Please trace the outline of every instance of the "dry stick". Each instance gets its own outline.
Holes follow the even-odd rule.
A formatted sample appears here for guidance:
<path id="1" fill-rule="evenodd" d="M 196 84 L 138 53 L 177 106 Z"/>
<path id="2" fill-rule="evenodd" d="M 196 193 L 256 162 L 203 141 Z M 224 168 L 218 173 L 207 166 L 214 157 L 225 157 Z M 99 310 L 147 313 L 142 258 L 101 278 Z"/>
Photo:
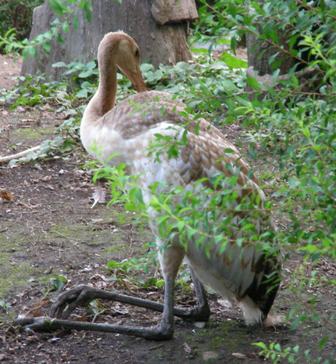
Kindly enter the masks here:
<path id="1" fill-rule="evenodd" d="M 41 147 L 41 145 L 39 145 L 25 150 L 21 152 L 14 154 L 1 157 L 0 155 L 0 164 L 8 162 L 14 159 L 20 158 L 23 157 L 32 152 L 38 151 Z"/>

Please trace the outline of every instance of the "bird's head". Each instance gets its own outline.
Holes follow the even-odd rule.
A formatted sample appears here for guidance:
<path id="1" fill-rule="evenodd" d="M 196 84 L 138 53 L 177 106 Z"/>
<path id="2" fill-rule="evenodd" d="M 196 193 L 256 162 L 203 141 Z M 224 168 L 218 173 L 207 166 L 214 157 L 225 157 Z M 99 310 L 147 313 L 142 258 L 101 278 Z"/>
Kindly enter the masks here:
<path id="1" fill-rule="evenodd" d="M 132 83 L 135 89 L 139 92 L 146 91 L 146 87 L 140 70 L 140 53 L 139 48 L 134 39 L 122 31 L 107 33 L 99 44 L 98 51 L 98 58 L 106 62 L 114 62 L 117 67 L 127 76 Z"/>

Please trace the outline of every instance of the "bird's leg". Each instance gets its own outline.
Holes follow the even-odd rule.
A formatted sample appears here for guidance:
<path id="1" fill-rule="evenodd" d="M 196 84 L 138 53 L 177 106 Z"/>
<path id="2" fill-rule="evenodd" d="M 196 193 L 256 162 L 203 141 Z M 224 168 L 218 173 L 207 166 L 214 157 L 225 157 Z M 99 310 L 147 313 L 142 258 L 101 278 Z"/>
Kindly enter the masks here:
<path id="1" fill-rule="evenodd" d="M 177 272 L 183 257 L 183 250 L 180 248 L 167 248 L 162 256 L 162 261 L 165 261 L 161 265 L 164 277 L 165 285 L 163 311 L 161 322 L 156 326 L 151 327 L 133 326 L 129 326 L 83 322 L 44 317 L 36 318 L 25 318 L 16 320 L 19 324 L 27 326 L 28 329 L 37 330 L 53 330 L 61 328 L 118 333 L 142 337 L 147 339 L 160 340 L 168 339 L 172 337 L 174 329 L 174 285 Z M 81 286 L 65 293 L 61 295 L 52 308 L 52 314 L 59 316 L 63 313 L 67 316 L 72 311 L 76 304 L 83 304 L 95 298 L 119 298 L 120 301 L 140 305 L 144 307 L 148 307 L 148 301 L 147 305 L 143 305 L 145 300 L 136 299 L 133 297 L 125 296 L 120 299 L 120 295 L 106 292 L 89 287 Z M 151 303 L 152 308 L 158 307 Z"/>
<path id="2" fill-rule="evenodd" d="M 115 292 L 110 292 L 84 285 L 80 285 L 59 295 L 50 310 L 50 316 L 64 319 L 68 318 L 76 307 L 86 305 L 95 299 L 102 299 L 115 301 L 149 309 L 160 312 L 163 312 L 164 307 L 163 304 L 153 301 L 132 296 L 125 295 Z M 197 304 L 194 308 L 189 309 L 174 307 L 173 311 L 174 315 L 183 319 L 187 319 L 195 321 L 208 321 L 210 315 L 210 311 L 205 290 L 202 284 L 198 279 L 192 269 L 190 268 L 191 275 L 197 300 Z"/>
<path id="3" fill-rule="evenodd" d="M 192 268 L 190 266 L 190 270 L 196 296 L 197 300 L 197 305 L 189 311 L 190 313 L 190 319 L 192 319 L 195 321 L 208 321 L 210 316 L 210 310 L 207 299 L 206 292 L 203 285 L 196 276 Z"/>
<path id="4" fill-rule="evenodd" d="M 111 292 L 84 285 L 80 285 L 76 287 L 60 294 L 52 305 L 49 313 L 50 319 L 54 321 L 53 327 L 56 329 L 60 327 L 68 327 L 65 322 L 69 323 L 73 321 L 66 321 L 74 309 L 79 306 L 84 306 L 93 300 L 96 299 L 110 300 L 145 308 L 160 312 L 164 312 L 164 305 L 154 301 L 126 295 L 115 292 Z M 210 315 L 210 311 L 207 300 L 206 294 L 202 284 L 191 269 L 191 273 L 195 292 L 197 299 L 197 306 L 191 309 L 175 307 L 173 309 L 173 313 L 174 315 L 183 319 L 197 321 L 208 321 Z M 22 325 L 29 325 L 33 324 L 34 318 L 21 318 L 16 321 Z M 55 317 L 61 324 L 56 324 Z M 35 319 L 35 323 L 37 323 L 38 319 Z M 34 326 L 37 330 L 38 325 Z"/>
<path id="5" fill-rule="evenodd" d="M 106 291 L 88 286 L 81 285 L 59 295 L 50 310 L 50 316 L 64 319 L 68 318 L 74 309 L 79 306 L 84 306 L 95 299 L 101 299 L 110 300 L 145 308 L 160 312 L 163 312 L 164 308 L 163 304 L 153 301 L 136 297 L 113 292 Z M 197 306 L 191 309 L 189 309 L 174 307 L 173 312 L 174 315 L 183 319 L 187 319 L 197 321 L 208 321 L 210 315 L 210 311 L 207 300 L 206 294 L 202 284 L 191 269 L 191 273 L 197 300 Z"/>
<path id="6" fill-rule="evenodd" d="M 26 326 L 26 329 L 38 331 L 51 331 L 59 329 L 69 329 L 115 333 L 125 334 L 129 335 L 142 337 L 147 339 L 160 340 L 168 339 L 172 337 L 174 329 L 174 314 L 173 310 L 174 292 L 173 293 L 175 278 L 170 277 L 165 279 L 165 283 L 164 304 L 160 306 L 160 311 L 163 306 L 163 312 L 161 322 L 156 326 L 151 327 L 133 326 L 127 326 L 111 324 L 83 322 L 48 317 L 22 318 L 17 319 L 17 323 Z M 74 302 L 81 303 L 87 302 L 95 298 L 111 298 L 111 293 L 105 292 L 101 290 L 96 290 L 92 287 L 82 286 L 69 291 L 62 295 L 57 304 L 52 306 L 52 314 L 60 315 L 63 308 L 67 305 L 72 305 Z M 143 300 L 128 296 L 118 295 L 124 297 L 119 301 L 135 304 L 136 299 L 138 305 L 145 307 Z M 64 313 L 68 314 L 68 310 L 66 307 Z"/>
<path id="7" fill-rule="evenodd" d="M 114 292 L 109 292 L 91 287 L 82 285 L 61 294 L 52 306 L 50 313 L 51 317 L 21 318 L 16 322 L 33 330 L 54 330 L 62 328 L 81 330 L 97 331 L 119 333 L 143 337 L 148 339 L 163 340 L 172 337 L 174 328 L 174 315 L 178 316 L 184 319 L 208 320 L 210 313 L 203 286 L 192 272 L 192 275 L 198 303 L 197 307 L 193 309 L 174 308 L 174 286 L 176 274 L 182 258 L 175 257 L 174 267 L 165 271 L 165 265 L 163 262 L 163 272 L 165 281 L 164 304 L 162 304 L 152 301 L 125 295 Z M 80 322 L 63 319 L 69 316 L 76 306 L 80 305 L 84 305 L 97 298 L 104 299 L 113 300 L 154 310 L 156 311 L 163 312 L 161 321 L 159 325 L 154 327 L 142 327 L 138 326 L 132 327 L 119 325 L 84 322 Z"/>
<path id="8" fill-rule="evenodd" d="M 73 310 L 78 306 L 84 306 L 95 299 L 102 299 L 115 301 L 149 309 L 160 312 L 163 312 L 164 308 L 163 304 L 153 301 L 132 296 L 122 294 L 115 292 L 110 292 L 84 285 L 80 285 L 59 295 L 50 310 L 50 316 L 53 317 L 65 319 L 69 317 Z M 173 311 L 174 315 L 183 318 L 188 318 L 190 311 L 180 308 L 175 307 Z"/>
<path id="9" fill-rule="evenodd" d="M 174 328 L 174 291 L 175 279 L 170 277 L 166 277 L 165 280 L 164 301 L 164 305 L 162 317 L 161 321 L 159 325 L 159 329 L 160 335 L 162 335 L 164 340 L 166 338 L 170 338 L 173 336 Z"/>
<path id="10" fill-rule="evenodd" d="M 192 272 L 193 281 L 198 302 L 198 306 L 192 309 L 188 309 L 173 307 L 173 289 L 174 281 L 170 278 L 166 279 L 164 299 L 165 304 L 122 294 L 115 292 L 110 292 L 83 285 L 74 288 L 61 294 L 52 306 L 50 312 L 50 317 L 22 318 L 17 319 L 17 323 L 35 331 L 44 330 L 70 329 L 121 333 L 159 340 L 166 339 L 170 337 L 173 326 L 172 316 L 174 315 L 183 319 L 187 319 L 201 321 L 207 321 L 210 313 L 203 287 Z M 85 305 L 95 299 L 99 299 L 112 300 L 145 308 L 164 313 L 159 328 L 151 331 L 152 328 L 141 328 L 107 324 L 98 324 L 86 322 L 79 322 L 66 319 L 78 305 Z"/>

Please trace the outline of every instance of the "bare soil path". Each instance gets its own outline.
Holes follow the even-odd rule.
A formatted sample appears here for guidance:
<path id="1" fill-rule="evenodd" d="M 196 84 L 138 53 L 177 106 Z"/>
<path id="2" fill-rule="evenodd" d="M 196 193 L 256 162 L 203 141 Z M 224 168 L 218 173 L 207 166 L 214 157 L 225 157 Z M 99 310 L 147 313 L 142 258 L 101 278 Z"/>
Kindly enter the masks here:
<path id="1" fill-rule="evenodd" d="M 317 311 L 323 319 L 315 321 L 310 317 L 295 330 L 278 330 L 248 329 L 241 324 L 237 309 L 228 307 L 225 302 L 215 295 L 209 295 L 213 314 L 210 321 L 204 328 L 176 319 L 176 332 L 173 340 L 166 342 L 155 342 L 121 335 L 77 332 L 36 333 L 26 332 L 14 325 L 13 320 L 19 313 L 44 314 L 56 292 L 51 291 L 51 280 L 64 275 L 67 279 L 66 288 L 82 283 L 89 283 L 102 288 L 118 290 L 162 301 L 162 291 L 154 287 L 140 288 L 135 283 L 151 276 L 142 271 L 117 276 L 106 269 L 106 262 L 112 259 L 119 261 L 133 257 L 140 258 L 148 253 L 143 243 L 151 241 L 151 235 L 145 226 L 134 226 L 134 216 L 125 214 L 121 208 L 99 205 L 91 210 L 90 203 L 92 188 L 90 177 L 83 166 L 87 157 L 79 146 L 69 155 L 10 168 L 6 165 L 0 166 L 0 190 L 10 193 L 11 198 L 0 200 L 0 363 L 54 363 L 191 363 L 261 363 L 265 360 L 257 355 L 258 351 L 252 344 L 259 341 L 280 343 L 284 346 L 300 345 L 303 349 L 312 349 L 312 358 L 317 359 L 316 343 L 324 336 L 329 336 L 328 345 L 322 355 L 332 357 L 335 349 L 335 332 L 329 322 L 336 312 L 335 293 L 328 285 L 322 285 L 313 294 L 317 303 Z M 33 146 L 55 133 L 55 126 L 61 123 L 53 110 L 28 109 L 12 111 L 0 105 L 0 156 Z M 100 322 L 129 323 L 157 323 L 159 316 L 148 311 L 114 303 L 100 304 L 96 307 L 91 306 L 91 311 L 81 309 L 77 311 L 78 319 L 91 319 L 98 313 L 96 320 Z M 285 313 L 298 299 L 293 291 L 287 289 L 289 280 L 300 259 L 296 257 L 286 262 L 283 285 L 275 306 L 276 311 Z M 335 279 L 335 264 L 323 260 L 316 269 L 318 273 L 330 279 Z M 179 288 L 176 296 L 180 304 L 189 305 L 193 303 L 193 294 L 186 288 Z M 14 85 L 3 67 L 0 73 L 0 88 Z M 12 59 L 1 56 L 0 65 L 9 62 L 9 70 L 19 70 L 19 65 Z M 308 303 L 301 296 L 298 304 L 303 306 Z M 299 363 L 309 362 L 302 358 Z"/>

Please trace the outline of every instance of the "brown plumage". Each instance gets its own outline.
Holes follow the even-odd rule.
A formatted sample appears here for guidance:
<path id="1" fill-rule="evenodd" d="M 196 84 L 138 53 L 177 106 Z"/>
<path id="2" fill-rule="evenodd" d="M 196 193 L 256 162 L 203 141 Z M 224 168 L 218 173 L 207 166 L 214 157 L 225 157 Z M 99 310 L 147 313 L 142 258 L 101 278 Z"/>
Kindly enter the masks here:
<path id="1" fill-rule="evenodd" d="M 255 178 L 249 176 L 250 168 L 242 158 L 237 148 L 226 139 L 221 131 L 203 119 L 190 122 L 185 114 L 185 105 L 175 100 L 167 93 L 146 90 L 128 98 L 102 116 L 97 115 L 100 125 L 117 133 L 119 138 L 113 149 L 110 144 L 101 155 L 94 155 L 102 160 L 107 160 L 110 154 L 117 153 L 122 161 L 130 167 L 132 173 L 139 174 L 145 199 L 149 203 L 151 196 L 148 186 L 155 182 L 164 182 L 168 185 L 191 185 L 197 178 L 210 177 L 219 173 L 229 176 L 233 173 L 238 174 L 238 182 L 241 195 L 252 193 L 259 194 L 261 201 L 265 198 Z M 227 295 L 235 297 L 242 303 L 247 295 L 255 303 L 266 300 L 258 295 L 266 295 L 265 287 L 258 291 L 263 280 L 262 275 L 277 274 L 280 268 L 276 258 L 268 259 L 264 258 L 261 252 L 256 252 L 254 247 L 246 249 L 247 258 L 241 248 L 233 247 L 234 259 L 240 260 L 239 255 L 248 262 L 241 266 L 241 283 L 238 278 L 226 283 L 218 291 L 223 294 L 225 285 L 229 286 Z M 111 55 L 115 63 L 130 78 L 137 89 L 143 91 L 144 85 L 141 75 L 136 65 L 132 65 L 133 54 L 137 52 L 137 46 L 131 38 L 122 33 L 110 33 L 105 36 L 99 47 L 98 55 L 102 55 L 99 64 L 101 74 L 105 75 L 113 60 L 105 55 Z M 177 262 L 170 271 L 164 266 L 170 258 L 169 253 L 174 247 L 166 248 L 160 259 L 164 274 L 175 277 L 180 261 L 185 253 L 197 275 L 202 275 L 201 271 L 212 267 L 214 276 L 222 275 L 223 283 L 230 275 L 230 270 L 235 269 L 233 263 L 225 264 L 225 258 L 230 254 L 229 249 L 218 258 L 218 254 L 205 261 L 201 250 L 196 251 L 192 241 L 186 252 L 177 248 L 179 254 L 174 253 L 174 260 L 178 256 Z M 153 162 L 153 156 L 148 156 L 148 146 L 153 142 L 155 134 L 169 135 L 179 140 L 185 124 L 188 131 L 186 145 L 182 147 L 180 155 L 174 161 L 161 154 L 159 162 Z M 271 298 L 262 310 L 262 315 L 258 311 L 254 319 L 247 318 L 247 321 L 258 321 L 266 317 L 273 300 Z M 104 149 L 104 138 L 91 137 L 88 144 L 86 135 L 81 139 L 90 153 L 90 143 L 99 144 Z M 82 134 L 89 134 L 85 114 L 82 126 Z M 202 277 L 203 281 L 211 284 L 211 277 Z M 157 236 L 155 221 L 150 225 Z M 86 115 L 94 106 L 89 104 Z M 116 94 L 110 94 L 110 99 L 114 98 Z M 158 218 L 154 213 L 152 220 Z M 221 285 L 216 281 L 215 285 Z"/>
<path id="2" fill-rule="evenodd" d="M 260 203 L 255 209 L 262 208 L 262 202 L 265 197 L 255 178 L 249 175 L 250 169 L 235 146 L 230 143 L 218 129 L 203 119 L 194 121 L 184 113 L 185 105 L 175 100 L 167 93 L 152 91 L 146 91 L 139 67 L 139 50 L 134 40 L 122 31 L 105 35 L 98 48 L 98 60 L 100 75 L 98 90 L 87 106 L 81 124 L 81 140 L 87 151 L 104 163 L 113 164 L 125 162 L 132 173 L 138 175 L 145 203 L 149 205 L 153 196 L 150 186 L 154 183 L 162 184 L 161 193 L 177 186 L 184 186 L 187 190 L 196 188 L 194 182 L 200 178 L 210 178 L 202 188 L 198 183 L 196 192 L 204 196 L 206 201 L 206 185 L 211 186 L 210 179 L 220 173 L 226 176 L 237 175 L 237 189 L 241 200 L 247 195 L 258 195 Z M 200 246 L 192 239 L 182 246 L 177 235 L 170 245 L 160 239 L 156 222 L 160 213 L 149 208 L 150 226 L 157 240 L 158 254 L 165 283 L 164 306 L 159 305 L 150 301 L 146 301 L 146 307 L 163 311 L 162 321 L 157 328 L 127 328 L 116 325 L 108 325 L 109 331 L 141 336 L 156 339 L 163 339 L 171 337 L 173 333 L 173 315 L 189 318 L 208 320 L 209 310 L 203 288 L 200 281 L 209 285 L 224 297 L 238 302 L 243 312 L 247 324 L 260 323 L 266 319 L 279 286 L 280 265 L 275 254 L 267 255 L 255 244 L 245 244 L 238 246 L 231 238 L 224 251 L 209 238 Z M 173 291 L 175 278 L 184 257 L 186 258 L 193 272 L 193 278 L 198 304 L 197 308 L 187 311 L 173 307 Z M 53 314 L 61 316 L 72 311 L 64 308 L 96 297 L 107 298 L 107 293 L 86 287 L 81 290 L 76 289 L 68 291 L 61 296 L 54 307 Z M 158 134 L 168 136 L 179 142 L 185 136 L 186 142 L 182 144 L 178 156 L 170 159 L 165 152 L 161 153 L 158 160 L 149 151 Z M 116 91 L 116 73 L 118 67 L 132 82 L 139 93 L 130 97 L 114 106 Z M 255 223 L 257 231 L 270 228 L 269 219 L 260 217 Z M 129 297 L 127 303 L 138 304 L 138 299 Z M 224 210 L 218 216 L 223 219 L 229 212 Z M 242 237 L 237 223 L 234 233 Z M 234 217 L 238 222 L 241 214 L 237 213 Z M 91 330 L 98 330 L 97 326 L 91 325 Z M 205 223 L 200 220 L 200 227 Z M 118 295 L 114 293 L 113 300 Z"/>

